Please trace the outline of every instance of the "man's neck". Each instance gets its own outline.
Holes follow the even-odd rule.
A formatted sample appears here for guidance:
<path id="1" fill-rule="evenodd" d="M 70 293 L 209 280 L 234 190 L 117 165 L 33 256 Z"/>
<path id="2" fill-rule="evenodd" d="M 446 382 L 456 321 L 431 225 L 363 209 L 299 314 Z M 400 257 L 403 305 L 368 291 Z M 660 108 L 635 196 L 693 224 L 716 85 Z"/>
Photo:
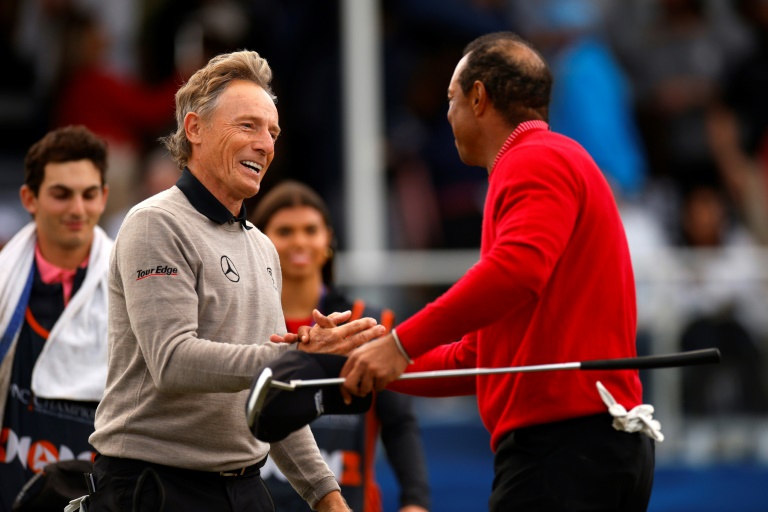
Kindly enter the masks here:
<path id="1" fill-rule="evenodd" d="M 225 188 L 221 183 L 217 181 L 208 174 L 204 172 L 196 172 L 192 171 L 193 165 L 195 169 L 201 168 L 201 164 L 190 162 L 187 166 L 193 174 L 198 180 L 232 215 L 236 217 L 240 214 L 244 200 L 237 200 L 230 197 L 224 192 Z"/>
<path id="2" fill-rule="evenodd" d="M 76 270 L 90 254 L 91 243 L 73 249 L 63 248 L 42 239 L 38 238 L 38 245 L 40 253 L 45 260 L 51 264 L 62 269 L 69 270 Z"/>
<path id="3" fill-rule="evenodd" d="M 495 163 L 497 157 L 508 137 L 514 130 L 516 126 L 511 126 L 502 119 L 498 114 L 487 121 L 482 139 L 485 143 L 483 149 L 482 155 L 484 160 L 483 165 L 487 170 L 488 174 L 490 175 Z"/>
<path id="4" fill-rule="evenodd" d="M 320 276 L 313 276 L 312 278 L 306 279 L 284 279 L 281 300 L 285 318 L 292 318 L 296 319 L 310 317 L 313 309 L 317 308 L 322 294 L 322 280 Z"/>

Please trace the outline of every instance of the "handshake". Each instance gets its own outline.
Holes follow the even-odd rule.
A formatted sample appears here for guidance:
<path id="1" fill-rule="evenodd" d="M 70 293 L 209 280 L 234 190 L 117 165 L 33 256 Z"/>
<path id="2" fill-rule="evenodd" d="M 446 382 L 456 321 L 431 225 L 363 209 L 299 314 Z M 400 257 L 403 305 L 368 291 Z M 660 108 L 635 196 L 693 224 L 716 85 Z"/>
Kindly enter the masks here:
<path id="1" fill-rule="evenodd" d="M 313 313 L 313 319 L 315 323 L 312 327 L 302 326 L 297 334 L 289 333 L 282 335 L 272 335 L 269 340 L 276 343 L 298 343 L 298 350 L 305 352 L 330 354 L 347 355 L 356 348 L 373 339 L 385 334 L 386 328 L 378 323 L 374 318 L 366 317 L 348 322 L 352 315 L 351 311 L 331 313 L 327 317 L 315 309 Z"/>

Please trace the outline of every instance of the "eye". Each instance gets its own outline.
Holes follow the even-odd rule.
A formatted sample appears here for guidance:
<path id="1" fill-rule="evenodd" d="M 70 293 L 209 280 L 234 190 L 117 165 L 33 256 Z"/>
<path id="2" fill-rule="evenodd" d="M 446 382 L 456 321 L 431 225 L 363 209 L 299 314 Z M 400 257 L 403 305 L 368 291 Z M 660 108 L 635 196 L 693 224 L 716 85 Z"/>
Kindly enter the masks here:
<path id="1" fill-rule="evenodd" d="M 280 237 L 285 237 L 290 236 L 292 231 L 291 228 L 285 227 L 280 227 L 275 230 L 275 234 Z"/>

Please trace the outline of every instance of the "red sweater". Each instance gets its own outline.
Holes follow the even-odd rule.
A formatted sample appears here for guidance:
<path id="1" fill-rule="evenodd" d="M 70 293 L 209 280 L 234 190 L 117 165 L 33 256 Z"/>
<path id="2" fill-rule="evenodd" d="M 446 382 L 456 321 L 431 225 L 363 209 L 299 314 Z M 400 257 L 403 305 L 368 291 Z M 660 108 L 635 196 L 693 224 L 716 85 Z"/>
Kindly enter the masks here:
<path id="1" fill-rule="evenodd" d="M 634 277 L 624 230 L 612 193 L 602 174 L 587 152 L 570 138 L 551 132 L 544 122 L 521 123 L 502 147 L 490 175 L 482 229 L 480 260 L 446 293 L 397 327 L 397 332 L 407 352 L 417 360 L 407 371 L 461 368 L 519 366 L 635 356 L 636 312 Z M 518 428 L 607 411 L 594 384 L 599 379 L 627 410 L 641 403 L 642 391 L 637 371 L 568 371 L 480 376 L 476 378 L 399 381 L 389 386 L 401 392 L 430 396 L 477 393 L 480 416 L 490 432 L 494 452 L 505 433 Z"/>

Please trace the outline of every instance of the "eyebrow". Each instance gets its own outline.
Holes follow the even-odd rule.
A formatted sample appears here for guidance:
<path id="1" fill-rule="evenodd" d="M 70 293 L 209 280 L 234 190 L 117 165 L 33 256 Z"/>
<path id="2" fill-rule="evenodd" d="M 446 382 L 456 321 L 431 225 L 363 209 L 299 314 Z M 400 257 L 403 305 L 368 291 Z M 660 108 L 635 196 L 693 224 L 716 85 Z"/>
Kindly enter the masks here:
<path id="1" fill-rule="evenodd" d="M 62 191 L 70 193 L 76 191 L 70 187 L 60 184 L 53 184 L 46 188 L 49 190 L 53 190 Z M 83 192 L 87 192 L 104 188 L 100 185 L 92 185 L 83 190 Z"/>
<path id="2" fill-rule="evenodd" d="M 235 118 L 235 122 L 250 121 L 264 122 L 266 118 L 250 114 L 244 114 Z M 281 133 L 281 129 L 279 125 L 275 125 L 272 127 L 268 127 L 271 131 L 273 128 L 276 132 L 276 135 L 279 135 Z"/>

